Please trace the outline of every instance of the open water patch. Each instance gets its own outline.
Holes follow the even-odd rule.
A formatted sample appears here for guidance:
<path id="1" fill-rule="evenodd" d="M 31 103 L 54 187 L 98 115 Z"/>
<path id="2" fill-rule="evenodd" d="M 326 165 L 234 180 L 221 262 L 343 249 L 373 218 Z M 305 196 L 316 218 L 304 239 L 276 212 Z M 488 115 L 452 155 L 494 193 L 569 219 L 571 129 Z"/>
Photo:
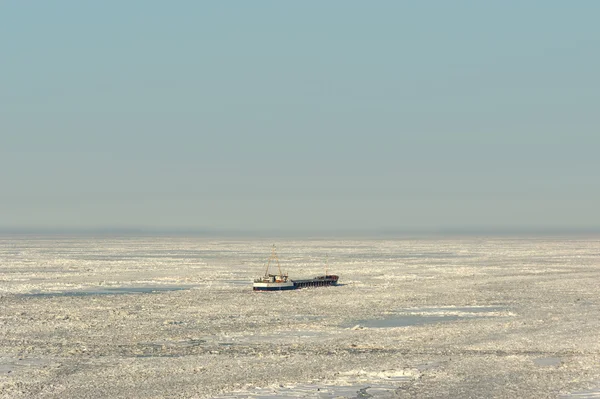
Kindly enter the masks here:
<path id="1" fill-rule="evenodd" d="M 349 399 L 360 398 L 369 398 L 373 397 L 382 398 L 392 398 L 395 388 L 388 386 L 383 387 L 379 386 L 361 385 L 340 386 L 330 385 L 314 385 L 306 384 L 306 385 L 259 388 L 246 392 L 239 392 L 216 397 L 219 399 L 246 399 L 250 398 L 263 399 L 290 398 L 317 398 L 321 399 L 330 398 L 345 398 Z"/>
<path id="2" fill-rule="evenodd" d="M 557 357 L 543 357 L 541 358 L 537 358 L 533 360 L 534 364 L 538 365 L 536 366 L 547 367 L 560 366 L 562 362 L 561 358 Z"/>
<path id="3" fill-rule="evenodd" d="M 246 286 L 251 287 L 252 285 L 252 280 L 250 279 L 246 279 L 242 280 L 238 279 L 237 280 L 233 279 L 235 280 L 227 280 L 226 283 L 236 286 Z"/>
<path id="4" fill-rule="evenodd" d="M 358 372 L 342 373 L 337 380 L 320 384 L 308 383 L 300 384 L 273 385 L 266 387 L 256 387 L 244 391 L 234 392 L 216 397 L 220 399 L 231 399 L 254 398 L 268 399 L 281 398 L 345 398 L 349 399 L 366 398 L 397 398 L 396 392 L 403 384 L 416 378 L 419 373 L 412 370 L 401 371 L 390 373 L 370 373 Z"/>
<path id="5" fill-rule="evenodd" d="M 390 328 L 416 326 L 420 325 L 461 320 L 461 319 L 506 316 L 510 314 L 506 310 L 506 308 L 494 306 L 474 306 L 472 307 L 435 307 L 404 309 L 400 311 L 386 314 L 381 317 L 355 320 L 341 324 L 345 328 L 352 328 L 356 329 L 364 327 L 369 328 Z"/>
<path id="6" fill-rule="evenodd" d="M 558 399 L 599 399 L 600 397 L 600 388 L 594 388 L 596 389 L 585 390 L 559 395 Z"/>
<path id="7" fill-rule="evenodd" d="M 57 291 L 47 292 L 34 291 L 29 293 L 22 294 L 19 296 L 28 297 L 76 297 L 102 295 L 117 295 L 140 294 L 151 294 L 163 292 L 178 291 L 187 290 L 193 288 L 193 286 L 137 286 L 135 287 L 121 286 L 119 287 L 112 287 L 92 288 L 80 290 Z"/>
<path id="8" fill-rule="evenodd" d="M 17 374 L 28 369 L 37 368 L 42 368 L 49 367 L 53 362 L 48 359 L 17 358 L 19 359 L 0 358 L 0 375 L 9 375 L 9 376 Z"/>

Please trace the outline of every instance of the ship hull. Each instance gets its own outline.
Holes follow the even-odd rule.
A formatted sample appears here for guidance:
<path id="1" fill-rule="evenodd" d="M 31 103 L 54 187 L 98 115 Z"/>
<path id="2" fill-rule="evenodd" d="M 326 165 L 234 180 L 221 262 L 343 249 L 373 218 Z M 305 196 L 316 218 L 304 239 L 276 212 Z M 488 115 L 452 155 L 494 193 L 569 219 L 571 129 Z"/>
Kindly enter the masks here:
<path id="1" fill-rule="evenodd" d="M 276 291 L 289 290 L 312 287 L 320 287 L 337 285 L 338 281 L 338 276 L 332 275 L 325 276 L 319 276 L 312 279 L 295 280 L 283 282 L 255 282 L 253 285 L 253 291 Z"/>
<path id="2" fill-rule="evenodd" d="M 292 290 L 296 288 L 293 282 L 289 281 L 280 283 L 276 282 L 255 282 L 253 285 L 253 291 L 273 291 Z"/>

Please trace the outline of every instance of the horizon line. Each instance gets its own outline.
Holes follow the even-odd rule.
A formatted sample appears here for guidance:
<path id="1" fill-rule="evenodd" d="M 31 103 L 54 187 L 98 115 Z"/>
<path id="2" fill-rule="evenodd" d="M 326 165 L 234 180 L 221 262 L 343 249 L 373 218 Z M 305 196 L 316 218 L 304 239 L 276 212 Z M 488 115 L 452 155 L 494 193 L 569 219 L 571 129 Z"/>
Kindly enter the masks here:
<path id="1" fill-rule="evenodd" d="M 224 238 L 244 238 L 297 237 L 301 238 L 310 237 L 355 237 L 368 238 L 424 236 L 566 236 L 600 235 L 600 227 L 476 227 L 416 228 L 383 228 L 377 229 L 373 228 L 317 229 L 241 229 L 219 228 L 163 228 L 141 227 L 28 227 L 0 227 L 0 235 L 28 235 L 51 236 L 71 235 L 150 236 L 194 236 Z"/>

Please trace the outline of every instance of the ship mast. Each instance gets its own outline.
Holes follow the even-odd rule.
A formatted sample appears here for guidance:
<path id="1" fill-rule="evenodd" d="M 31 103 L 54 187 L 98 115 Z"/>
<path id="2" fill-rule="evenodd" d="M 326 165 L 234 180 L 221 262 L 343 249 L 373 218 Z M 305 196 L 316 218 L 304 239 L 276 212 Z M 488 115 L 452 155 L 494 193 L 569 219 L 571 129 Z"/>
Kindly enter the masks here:
<path id="1" fill-rule="evenodd" d="M 283 276 L 281 269 L 280 264 L 276 251 L 275 245 L 273 244 L 271 256 L 269 257 L 267 265 L 265 272 L 265 276 L 269 275 L 268 271 L 269 273 L 270 264 L 273 259 L 276 261 L 279 273 L 279 276 Z"/>

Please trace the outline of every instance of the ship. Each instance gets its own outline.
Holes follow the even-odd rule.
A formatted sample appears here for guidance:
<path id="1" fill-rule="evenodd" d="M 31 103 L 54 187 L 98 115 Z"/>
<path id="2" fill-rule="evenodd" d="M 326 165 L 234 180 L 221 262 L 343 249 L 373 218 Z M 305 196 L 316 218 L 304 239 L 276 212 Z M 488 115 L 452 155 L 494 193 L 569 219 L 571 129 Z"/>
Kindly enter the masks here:
<path id="1" fill-rule="evenodd" d="M 293 280 L 289 278 L 288 274 L 282 272 L 279 260 L 274 246 L 273 246 L 271 255 L 268 260 L 264 276 L 261 277 L 254 280 L 253 285 L 253 291 L 274 291 L 289 290 L 310 287 L 316 287 L 337 285 L 339 276 L 333 275 L 327 273 L 328 261 L 326 264 L 325 274 L 309 279 Z M 278 274 L 270 274 L 270 266 L 273 261 L 276 261 Z"/>

